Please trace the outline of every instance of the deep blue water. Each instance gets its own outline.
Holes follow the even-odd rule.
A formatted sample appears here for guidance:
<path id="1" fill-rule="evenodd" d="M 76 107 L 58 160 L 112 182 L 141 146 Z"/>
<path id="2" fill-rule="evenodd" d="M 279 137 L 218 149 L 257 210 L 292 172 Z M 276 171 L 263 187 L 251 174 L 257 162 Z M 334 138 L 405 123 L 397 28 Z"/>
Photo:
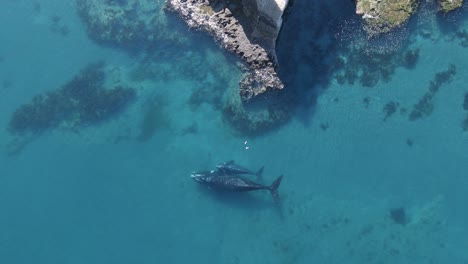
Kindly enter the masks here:
<path id="1" fill-rule="evenodd" d="M 149 64 L 140 55 L 128 54 L 120 49 L 99 45 L 89 39 L 71 1 L 48 0 L 40 2 L 40 11 L 33 1 L 4 0 L 0 4 L 0 125 L 6 129 L 0 129 L 0 263 L 312 263 L 468 263 L 468 213 L 466 209 L 468 185 L 468 132 L 461 126 L 468 113 L 463 107 L 464 96 L 468 91 L 468 50 L 459 34 L 468 28 L 467 6 L 454 14 L 436 16 L 431 5 L 425 4 L 406 26 L 382 38 L 369 40 L 363 34 L 351 2 L 294 0 L 278 42 L 280 73 L 286 84 L 285 97 L 291 99 L 293 117 L 287 124 L 255 137 L 243 136 L 224 120 L 219 105 L 225 97 L 235 94 L 242 72 L 231 55 L 225 53 L 203 33 L 190 31 L 174 17 L 160 13 L 161 30 L 175 32 L 182 44 L 170 45 L 166 40 L 156 41 L 154 49 L 160 53 Z M 56 89 L 67 82 L 88 64 L 100 60 L 106 61 L 107 83 L 133 86 L 137 91 L 137 98 L 129 107 L 109 121 L 72 130 L 61 127 L 27 139 L 13 135 L 6 128 L 15 109 L 31 100 L 32 96 Z M 267 192 L 236 195 L 218 193 L 198 185 L 189 178 L 190 172 L 214 167 L 217 163 L 232 159 L 254 170 L 265 165 L 264 179 L 268 184 L 281 174 L 285 176 L 279 189 L 282 200 L 282 213 L 276 208 Z M 336 77 L 348 69 L 357 69 L 360 75 L 388 61 L 368 61 L 385 53 L 393 58 L 419 48 L 419 56 L 413 67 L 387 65 L 393 72 L 370 87 L 359 81 L 342 83 Z M 457 70 L 448 81 L 441 82 L 432 98 L 433 109 L 428 116 L 412 121 L 408 118 L 414 106 L 437 80 L 436 75 L 447 71 L 452 64 Z M 156 132 L 148 140 L 138 140 L 145 111 L 152 103 L 156 105 Z M 61 16 L 60 23 L 68 27 L 69 33 L 63 36 L 50 28 L 53 15 Z M 391 209 L 403 208 L 408 218 L 402 226 L 390 217 Z M 190 101 L 194 91 L 201 89 L 215 98 L 206 102 Z M 395 102 L 396 113 L 384 112 L 390 102 Z M 343 68 L 336 67 L 338 58 L 351 63 Z M 11 148 L 19 143 L 25 143 L 23 148 Z M 164 1 L 155 1 L 158 8 Z"/>

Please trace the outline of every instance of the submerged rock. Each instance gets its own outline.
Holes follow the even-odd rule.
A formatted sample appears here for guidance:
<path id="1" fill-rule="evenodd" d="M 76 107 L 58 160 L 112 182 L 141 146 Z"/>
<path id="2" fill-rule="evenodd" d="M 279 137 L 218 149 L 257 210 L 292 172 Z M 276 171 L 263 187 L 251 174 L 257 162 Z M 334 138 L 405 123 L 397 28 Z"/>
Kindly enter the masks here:
<path id="1" fill-rule="evenodd" d="M 463 2 L 463 0 L 439 0 L 439 4 L 441 11 L 445 12 L 446 13 L 454 10 L 462 6 Z"/>
<path id="2" fill-rule="evenodd" d="M 210 0 L 199 0 L 195 1 L 179 0 L 168 0 L 166 4 L 166 10 L 175 12 L 187 23 L 190 28 L 204 30 L 214 37 L 222 47 L 240 57 L 247 66 L 247 72 L 240 84 L 240 96 L 244 102 L 268 91 L 282 89 L 284 85 L 277 75 L 277 62 L 275 50 L 275 44 L 282 22 L 282 15 L 288 0 Z"/>
<path id="3" fill-rule="evenodd" d="M 388 32 L 406 22 L 416 10 L 418 6 L 418 0 L 356 0 L 356 13 L 362 16 L 365 22 L 365 28 L 368 33 L 372 35 Z"/>

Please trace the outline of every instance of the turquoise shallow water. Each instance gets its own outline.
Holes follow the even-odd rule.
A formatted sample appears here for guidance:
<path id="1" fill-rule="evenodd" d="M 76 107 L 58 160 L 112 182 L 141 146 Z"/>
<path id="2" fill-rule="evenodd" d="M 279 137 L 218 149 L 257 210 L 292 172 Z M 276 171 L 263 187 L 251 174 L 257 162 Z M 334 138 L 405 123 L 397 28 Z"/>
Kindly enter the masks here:
<path id="1" fill-rule="evenodd" d="M 296 105 L 292 119 L 286 125 L 258 137 L 247 137 L 238 133 L 222 118 L 218 97 L 228 96 L 235 90 L 242 73 L 232 56 L 223 52 L 202 33 L 189 31 L 179 20 L 161 17 L 166 29 L 184 36 L 184 50 L 161 42 L 155 48 L 161 51 L 151 63 L 143 63 L 140 56 L 97 45 L 88 38 L 71 2 L 49 0 L 40 4 L 40 11 L 35 10 L 33 1 L 2 1 L 0 11 L 0 29 L 3 37 L 0 46 L 0 122 L 6 128 L 12 114 L 19 105 L 29 102 L 33 96 L 60 87 L 89 63 L 105 59 L 109 83 L 130 85 L 137 90 L 137 99 L 123 112 L 108 122 L 75 130 L 55 129 L 29 141 L 21 151 L 10 152 L 15 138 L 5 129 L 0 130 L 0 209 L 0 263 L 311 263 L 468 263 L 468 214 L 466 210 L 468 179 L 468 135 L 461 125 L 468 113 L 462 106 L 467 87 L 468 50 L 456 32 L 468 28 L 465 6 L 458 15 L 434 16 L 430 6 L 424 5 L 408 26 L 385 38 L 364 44 L 351 1 L 338 9 L 337 1 L 322 3 L 295 0 L 291 7 L 278 43 L 280 74 L 287 84 L 285 94 Z M 279 189 L 282 200 L 282 215 L 276 209 L 268 193 L 220 194 L 199 186 L 188 177 L 192 171 L 211 168 L 218 163 L 232 159 L 253 169 L 265 165 L 264 179 L 268 184 L 283 173 L 284 179 Z M 412 49 L 419 49 L 419 57 L 414 67 L 396 67 L 387 81 L 381 80 L 372 87 L 364 87 L 359 81 L 340 83 L 336 77 L 343 69 L 336 69 L 336 57 L 349 61 L 357 56 L 348 48 L 360 46 L 375 58 L 382 48 L 400 54 Z M 450 81 L 442 83 L 433 97 L 433 111 L 429 116 L 413 121 L 407 120 L 412 108 L 428 90 L 437 73 L 446 71 L 452 63 L 457 69 Z M 140 126 L 146 109 L 156 101 L 156 132 L 148 140 L 141 140 Z M 65 37 L 51 29 L 51 18 L 56 14 L 70 31 Z M 408 218 L 404 226 L 394 222 L 389 215 L 394 208 L 404 208 Z M 194 91 L 202 88 L 215 96 L 206 103 L 191 100 Z M 397 111 L 385 120 L 384 108 L 390 102 L 398 103 Z M 370 61 L 358 60 L 351 68 L 360 69 Z"/>

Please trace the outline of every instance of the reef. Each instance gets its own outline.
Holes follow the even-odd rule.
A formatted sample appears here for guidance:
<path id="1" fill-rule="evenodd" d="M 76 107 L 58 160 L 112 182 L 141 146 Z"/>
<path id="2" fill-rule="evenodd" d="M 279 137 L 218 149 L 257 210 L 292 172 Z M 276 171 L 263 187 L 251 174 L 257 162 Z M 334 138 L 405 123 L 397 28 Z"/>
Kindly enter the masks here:
<path id="1" fill-rule="evenodd" d="M 412 110 L 409 116 L 409 121 L 414 121 L 421 118 L 429 116 L 432 113 L 434 106 L 432 101 L 442 85 L 451 81 L 453 77 L 456 73 L 456 65 L 451 64 L 446 71 L 438 72 L 430 83 L 428 90 L 422 97 L 418 102 L 418 103 L 414 105 Z"/>
<path id="2" fill-rule="evenodd" d="M 31 102 L 22 105 L 17 108 L 12 115 L 8 125 L 8 131 L 15 135 L 37 135 L 58 127 L 67 128 L 75 130 L 87 126 L 99 124 L 108 120 L 122 112 L 136 97 L 136 93 L 134 89 L 127 87 L 117 86 L 107 90 L 104 86 L 105 78 L 104 63 L 100 62 L 91 64 L 86 67 L 70 81 L 58 89 L 34 96 Z"/>
<path id="3" fill-rule="evenodd" d="M 85 25 L 88 36 L 93 40 L 100 44 L 121 48 L 132 52 L 146 50 L 156 47 L 164 42 L 171 43 L 172 46 L 182 42 L 183 37 L 174 30 L 172 31 L 164 30 L 164 25 L 167 21 L 161 21 L 160 10 L 155 2 L 151 0 L 77 0 L 76 3 L 79 17 Z M 155 43 L 156 39 L 159 42 Z"/>
<path id="4" fill-rule="evenodd" d="M 442 11 L 445 13 L 452 11 L 461 7 L 463 3 L 463 0 L 438 0 L 440 9 Z"/>
<path id="5" fill-rule="evenodd" d="M 166 10 L 177 13 L 187 24 L 190 28 L 206 31 L 225 49 L 235 54 L 245 63 L 246 73 L 240 84 L 239 94 L 244 102 L 248 102 L 253 98 L 270 91 L 283 89 L 284 85 L 278 76 L 277 71 L 278 66 L 275 49 L 276 39 L 281 28 L 283 12 L 287 5 L 288 0 L 234 0 L 230 1 L 220 0 L 200 0 L 196 1 L 176 0 L 167 0 L 166 5 Z"/>
<path id="6" fill-rule="evenodd" d="M 370 35 L 374 35 L 388 32 L 395 28 L 404 24 L 417 9 L 418 5 L 418 0 L 356 0 L 356 14 L 362 15 L 364 22 L 364 28 Z"/>

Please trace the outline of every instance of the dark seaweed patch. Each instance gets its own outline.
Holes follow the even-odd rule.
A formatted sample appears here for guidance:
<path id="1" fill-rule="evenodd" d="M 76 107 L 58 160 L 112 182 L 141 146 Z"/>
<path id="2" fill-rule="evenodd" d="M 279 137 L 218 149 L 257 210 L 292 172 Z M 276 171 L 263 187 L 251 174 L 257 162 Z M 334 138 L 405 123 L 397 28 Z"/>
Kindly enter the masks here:
<path id="1" fill-rule="evenodd" d="M 13 134 L 23 135 L 28 134 L 40 134 L 48 130 L 61 126 L 67 126 L 75 129 L 84 126 L 95 125 L 108 120 L 124 110 L 129 103 L 135 98 L 136 94 L 134 89 L 118 86 L 111 89 L 105 89 L 103 86 L 105 78 L 105 73 L 103 69 L 104 63 L 97 63 L 89 65 L 70 81 L 59 89 L 34 96 L 31 102 L 22 105 L 17 108 L 11 117 L 8 127 L 9 132 Z"/>
<path id="2" fill-rule="evenodd" d="M 442 85 L 451 81 L 453 77 L 456 73 L 456 65 L 451 64 L 446 71 L 439 72 L 435 75 L 433 80 L 430 83 L 428 90 L 414 106 L 409 116 L 409 121 L 414 121 L 421 118 L 429 116 L 433 111 L 434 107 L 433 103 L 433 99 L 439 90 Z"/>

